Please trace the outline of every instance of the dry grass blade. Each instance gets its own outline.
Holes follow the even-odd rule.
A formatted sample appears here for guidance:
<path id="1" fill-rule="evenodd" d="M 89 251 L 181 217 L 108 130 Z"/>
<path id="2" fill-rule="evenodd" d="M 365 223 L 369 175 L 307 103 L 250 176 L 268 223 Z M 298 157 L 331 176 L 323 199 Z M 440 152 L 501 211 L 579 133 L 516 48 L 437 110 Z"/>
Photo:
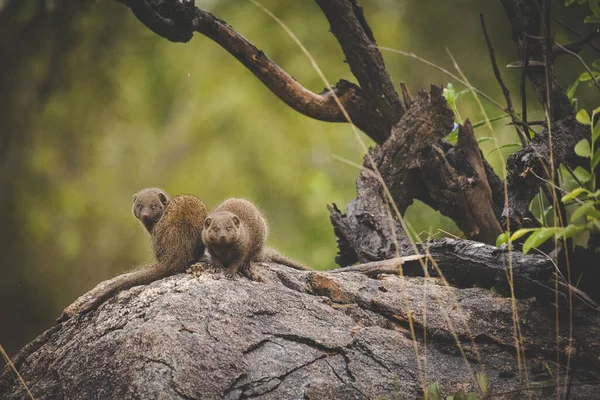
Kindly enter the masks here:
<path id="1" fill-rule="evenodd" d="M 0 347 L 0 352 L 5 360 L 7 364 L 14 372 L 18 378 L 20 382 L 27 392 L 28 396 L 29 395 L 30 399 L 35 400 L 35 399 L 22 377 L 8 356 L 5 351 L 1 344 Z"/>

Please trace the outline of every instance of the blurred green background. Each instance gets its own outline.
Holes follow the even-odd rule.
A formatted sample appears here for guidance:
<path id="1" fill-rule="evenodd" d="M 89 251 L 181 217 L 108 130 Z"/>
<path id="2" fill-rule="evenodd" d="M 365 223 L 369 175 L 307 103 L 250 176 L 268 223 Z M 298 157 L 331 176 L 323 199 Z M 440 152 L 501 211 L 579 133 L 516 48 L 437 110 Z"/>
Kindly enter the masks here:
<path id="1" fill-rule="evenodd" d="M 0 342 L 10 355 L 54 323 L 62 309 L 99 282 L 152 259 L 148 236 L 130 213 L 132 194 L 143 187 L 158 186 L 172 194 L 195 193 L 211 208 L 229 196 L 250 198 L 265 211 L 271 227 L 270 243 L 283 252 L 318 269 L 333 268 L 336 244 L 325 205 L 335 202 L 343 209 L 354 196 L 357 170 L 334 156 L 362 164 L 363 153 L 348 124 L 321 123 L 300 115 L 283 104 L 229 54 L 200 34 L 187 44 L 173 44 L 153 34 L 117 1 L 0 0 L 0 287 Z M 479 22 L 479 12 L 484 12 L 501 67 L 517 58 L 509 27 L 499 1 L 370 0 L 361 2 L 379 45 L 412 52 L 455 72 L 445 48 L 449 48 L 471 83 L 505 104 L 493 75 Z M 250 2 L 196 0 L 196 4 L 228 22 L 311 91 L 320 92 L 325 87 L 301 51 L 277 24 Z M 311 52 L 332 84 L 342 78 L 355 81 L 321 11 L 314 2 L 262 0 L 263 4 L 284 21 Z M 400 55 L 383 52 L 395 84 L 405 81 L 414 92 L 433 83 L 444 85 L 451 81 L 443 73 Z M 453 223 L 419 203 L 410 207 L 406 217 L 417 232 L 443 230 L 460 235 Z M 588 8 L 563 6 L 556 1 L 557 15 L 584 34 L 592 28 L 581 23 Z M 575 59 L 560 59 L 557 73 L 569 85 L 583 70 Z M 458 100 L 461 116 L 477 122 L 484 117 L 469 94 Z M 500 144 L 517 142 L 513 129 L 493 124 Z M 519 70 L 501 68 L 517 102 Z M 594 90 L 582 86 L 578 92 L 581 106 L 593 105 Z M 540 108 L 530 93 L 530 119 L 541 119 Z M 498 174 L 503 170 L 499 151 L 489 157 Z M 556 41 L 565 42 L 574 37 L 557 27 Z M 484 102 L 489 117 L 501 116 L 502 111 Z M 487 141 L 482 150 L 487 155 L 496 145 Z M 479 127 L 477 135 L 490 136 L 488 129 Z M 587 50 L 582 56 L 591 61 L 596 55 Z M 505 158 L 516 148 L 501 152 Z M 457 91 L 464 87 L 453 81 Z"/>

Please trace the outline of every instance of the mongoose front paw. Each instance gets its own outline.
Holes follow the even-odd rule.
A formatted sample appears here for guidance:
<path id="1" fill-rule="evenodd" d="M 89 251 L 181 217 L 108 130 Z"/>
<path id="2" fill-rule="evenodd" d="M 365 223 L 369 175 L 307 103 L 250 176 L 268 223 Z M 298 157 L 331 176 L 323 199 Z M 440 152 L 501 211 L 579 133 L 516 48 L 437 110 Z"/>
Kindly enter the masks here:
<path id="1" fill-rule="evenodd" d="M 224 274 L 226 278 L 231 279 L 237 279 L 239 276 L 237 272 L 237 270 L 226 270 Z"/>

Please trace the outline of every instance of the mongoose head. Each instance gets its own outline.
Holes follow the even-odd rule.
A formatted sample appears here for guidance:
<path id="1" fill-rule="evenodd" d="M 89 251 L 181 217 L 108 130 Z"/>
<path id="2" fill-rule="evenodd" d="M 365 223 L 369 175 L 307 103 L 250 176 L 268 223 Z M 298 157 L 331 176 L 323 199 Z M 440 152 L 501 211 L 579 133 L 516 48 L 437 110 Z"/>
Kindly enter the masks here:
<path id="1" fill-rule="evenodd" d="M 163 214 L 164 210 L 170 199 L 167 193 L 160 189 L 156 188 L 145 188 L 133 195 L 133 214 L 143 225 L 150 234 L 152 230 Z"/>
<path id="2" fill-rule="evenodd" d="M 241 222 L 238 216 L 230 212 L 224 211 L 211 213 L 205 220 L 204 225 L 205 239 L 208 244 L 219 245 L 223 245 L 237 242 L 241 232 Z"/>

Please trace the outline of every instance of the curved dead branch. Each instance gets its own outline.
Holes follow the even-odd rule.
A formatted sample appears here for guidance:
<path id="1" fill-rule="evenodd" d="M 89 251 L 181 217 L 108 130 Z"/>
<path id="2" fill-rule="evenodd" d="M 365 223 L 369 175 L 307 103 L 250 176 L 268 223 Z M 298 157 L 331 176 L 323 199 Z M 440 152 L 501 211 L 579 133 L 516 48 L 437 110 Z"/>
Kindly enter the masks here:
<path id="1" fill-rule="evenodd" d="M 406 111 L 406 108 L 395 89 L 372 32 L 364 16 L 363 11 L 356 0 L 316 0 L 330 24 L 331 31 L 340 44 L 352 73 L 357 79 L 371 107 L 377 112 L 382 123 L 388 126 L 387 133 L 391 132 L 391 127 L 398 122 Z"/>
<path id="2" fill-rule="evenodd" d="M 381 144 L 389 135 L 391 124 L 380 124 L 382 118 L 378 109 L 368 105 L 364 92 L 359 86 L 344 80 L 339 81 L 335 86 L 320 93 L 314 93 L 304 87 L 238 32 L 225 22 L 205 11 L 194 6 L 192 2 L 181 3 L 176 0 L 116 0 L 130 8 L 135 16 L 145 25 L 155 33 L 173 42 L 188 42 L 192 37 L 194 32 L 198 32 L 214 41 L 236 58 L 272 92 L 288 106 L 306 116 L 326 122 L 348 122 L 335 100 L 336 95 L 349 115 L 353 123 L 376 142 Z"/>

